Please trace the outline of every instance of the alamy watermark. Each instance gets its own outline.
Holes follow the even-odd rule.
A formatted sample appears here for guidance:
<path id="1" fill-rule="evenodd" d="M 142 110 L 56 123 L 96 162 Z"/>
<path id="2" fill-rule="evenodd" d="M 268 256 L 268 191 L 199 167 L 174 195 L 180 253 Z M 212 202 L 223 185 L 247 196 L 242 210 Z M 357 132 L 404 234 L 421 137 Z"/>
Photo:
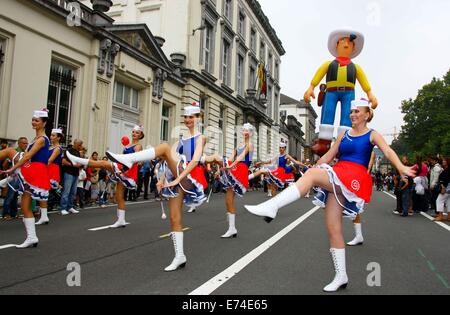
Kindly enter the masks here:
<path id="1" fill-rule="evenodd" d="M 67 3 L 66 9 L 71 12 L 67 15 L 66 21 L 68 26 L 73 27 L 77 27 L 81 26 L 81 5 L 77 2 L 69 2 L 71 3 Z"/>
<path id="2" fill-rule="evenodd" d="M 368 15 L 367 16 L 366 21 L 369 26 L 375 27 L 379 27 L 381 24 L 381 6 L 379 2 L 374 1 L 367 4 L 366 9 L 368 11 Z"/>
<path id="3" fill-rule="evenodd" d="M 381 287 L 381 267 L 380 263 L 372 262 L 367 265 L 367 266 L 366 270 L 370 272 L 367 277 L 366 280 L 367 286 L 372 287 Z"/>
<path id="4" fill-rule="evenodd" d="M 68 264 L 66 270 L 70 272 L 69 273 L 66 278 L 66 282 L 68 287 L 81 287 L 81 267 L 79 263 L 75 262 L 72 262 Z"/>

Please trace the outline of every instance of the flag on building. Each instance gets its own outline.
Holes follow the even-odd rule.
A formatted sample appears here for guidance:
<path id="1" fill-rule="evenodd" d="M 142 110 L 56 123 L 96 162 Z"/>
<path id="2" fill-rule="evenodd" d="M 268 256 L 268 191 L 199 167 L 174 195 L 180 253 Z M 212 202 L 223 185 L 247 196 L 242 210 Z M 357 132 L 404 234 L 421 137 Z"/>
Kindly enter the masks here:
<path id="1" fill-rule="evenodd" d="M 267 96 L 267 72 L 264 67 L 262 63 L 260 63 L 258 71 L 259 89 L 259 94 Z"/>

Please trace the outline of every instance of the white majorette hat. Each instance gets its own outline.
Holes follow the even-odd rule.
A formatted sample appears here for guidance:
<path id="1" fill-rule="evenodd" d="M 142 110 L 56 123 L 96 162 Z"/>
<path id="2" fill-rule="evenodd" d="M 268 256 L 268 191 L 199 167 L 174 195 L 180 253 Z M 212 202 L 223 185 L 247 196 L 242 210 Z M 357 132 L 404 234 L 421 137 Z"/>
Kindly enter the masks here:
<path id="1" fill-rule="evenodd" d="M 184 109 L 184 116 L 191 116 L 202 113 L 201 112 L 200 105 L 199 103 L 194 101 L 192 104 L 193 105 L 186 106 Z"/>
<path id="2" fill-rule="evenodd" d="M 133 129 L 135 131 L 140 131 L 142 134 L 144 131 L 144 127 L 141 125 L 135 125 Z"/>
<path id="3" fill-rule="evenodd" d="M 335 57 L 339 57 L 337 54 L 337 44 L 339 40 L 346 37 L 350 37 L 355 44 L 354 50 L 352 54 L 351 53 L 351 58 L 356 58 L 361 52 L 364 46 L 364 36 L 362 33 L 352 30 L 346 29 L 337 30 L 332 32 L 329 36 L 328 43 L 328 48 L 331 54 Z"/>
<path id="4" fill-rule="evenodd" d="M 254 131 L 254 127 L 253 125 L 249 123 L 245 123 L 242 128 L 242 129 L 246 130 L 250 132 L 253 132 Z"/>
<path id="5" fill-rule="evenodd" d="M 61 128 L 54 128 L 56 129 L 52 129 L 51 133 L 59 134 L 63 134 L 63 132 Z"/>
<path id="6" fill-rule="evenodd" d="M 287 146 L 287 144 L 283 142 L 280 142 L 279 147 L 282 148 L 286 148 Z"/>
<path id="7" fill-rule="evenodd" d="M 33 117 L 36 118 L 48 118 L 48 111 L 44 110 L 37 110 L 33 112 Z"/>
<path id="8" fill-rule="evenodd" d="M 351 103 L 351 110 L 354 110 L 358 108 L 356 107 L 370 107 L 370 102 L 366 99 L 362 98 L 358 100 L 353 100 Z"/>

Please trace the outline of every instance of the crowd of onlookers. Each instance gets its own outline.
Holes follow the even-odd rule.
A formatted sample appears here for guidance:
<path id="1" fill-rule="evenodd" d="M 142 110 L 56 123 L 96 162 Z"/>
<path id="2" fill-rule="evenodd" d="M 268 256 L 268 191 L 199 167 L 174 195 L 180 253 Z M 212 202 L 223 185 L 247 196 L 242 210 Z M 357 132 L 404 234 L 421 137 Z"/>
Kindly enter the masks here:
<path id="1" fill-rule="evenodd" d="M 372 174 L 375 187 L 378 190 L 393 191 L 397 198 L 397 206 L 393 213 L 407 217 L 422 212 L 434 211 L 435 220 L 438 221 L 450 220 L 447 213 L 450 212 L 450 182 L 449 158 L 431 157 L 424 160 L 418 155 L 414 164 L 409 161 L 407 157 L 402 158 L 403 164 L 413 167 L 416 173 L 416 177 L 412 178 L 400 176 L 397 172 L 390 172 L 383 175 L 379 172 Z"/>

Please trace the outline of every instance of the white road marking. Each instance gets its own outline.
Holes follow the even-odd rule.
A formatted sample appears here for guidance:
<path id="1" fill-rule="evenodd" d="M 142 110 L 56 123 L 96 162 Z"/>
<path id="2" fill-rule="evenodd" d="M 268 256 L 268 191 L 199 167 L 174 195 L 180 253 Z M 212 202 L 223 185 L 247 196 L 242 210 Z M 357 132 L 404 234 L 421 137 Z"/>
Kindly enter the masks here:
<path id="1" fill-rule="evenodd" d="M 0 246 L 0 250 L 6 249 L 9 248 L 15 247 L 18 245 L 13 244 L 10 244 L 6 245 Z"/>
<path id="2" fill-rule="evenodd" d="M 265 242 L 243 257 L 236 262 L 225 270 L 214 277 L 205 283 L 201 286 L 188 294 L 190 295 L 208 295 L 212 293 L 225 283 L 235 276 L 248 265 L 280 240 L 304 221 L 318 210 L 321 208 L 319 207 L 315 207 L 302 216 L 278 233 Z"/>
<path id="3" fill-rule="evenodd" d="M 421 215 L 425 217 L 431 221 L 432 221 L 447 230 L 450 231 L 450 226 L 447 225 L 441 222 L 435 222 L 433 217 L 423 212 L 421 212 Z"/>
<path id="4" fill-rule="evenodd" d="M 89 229 L 89 231 L 99 231 L 108 229 L 112 228 L 112 225 L 110 225 L 106 226 L 100 227 Z M 126 225 L 128 225 L 131 223 L 126 223 Z"/>
<path id="5" fill-rule="evenodd" d="M 436 222 L 433 217 L 423 212 L 421 212 L 421 215 L 440 226 L 449 231 L 450 231 L 450 226 L 447 225 L 441 222 Z M 396 196 L 393 195 L 386 192 L 383 192 L 387 195 L 395 199 L 397 199 Z"/>

